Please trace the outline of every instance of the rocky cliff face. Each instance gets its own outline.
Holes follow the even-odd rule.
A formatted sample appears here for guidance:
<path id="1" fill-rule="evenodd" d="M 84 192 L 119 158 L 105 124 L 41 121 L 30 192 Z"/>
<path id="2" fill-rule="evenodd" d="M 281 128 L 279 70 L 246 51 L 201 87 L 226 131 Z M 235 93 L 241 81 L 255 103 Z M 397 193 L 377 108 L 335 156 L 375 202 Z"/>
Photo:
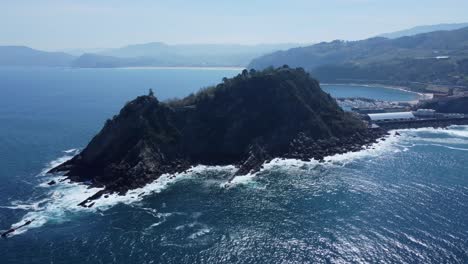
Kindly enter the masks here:
<path id="1" fill-rule="evenodd" d="M 92 140 L 82 152 L 69 161 L 52 170 L 52 172 L 63 171 L 68 171 L 69 178 L 75 181 L 90 181 L 97 185 L 103 185 L 113 191 L 124 192 L 129 189 L 140 187 L 162 175 L 160 174 L 186 170 L 189 166 L 184 160 L 180 146 L 180 133 L 174 125 L 175 111 L 168 106 L 159 102 L 154 96 L 141 96 L 130 102 L 112 119 L 107 121 L 102 130 Z"/>
<path id="2" fill-rule="evenodd" d="M 237 174 L 245 174 L 259 169 L 264 162 L 276 157 L 286 157 L 307 159 L 314 158 L 320 159 L 327 155 L 361 148 L 363 144 L 370 143 L 381 134 L 370 132 L 361 121 L 341 110 L 332 98 L 321 90 L 319 84 L 301 69 L 283 68 L 258 72 L 244 72 L 233 79 L 224 79 L 223 83 L 191 95 L 183 99 L 164 103 L 160 102 L 152 95 L 139 97 L 128 103 L 113 120 L 108 120 L 103 128 L 82 152 L 71 160 L 55 168 L 51 172 L 65 171 L 69 178 L 75 181 L 90 181 L 95 185 L 106 186 L 106 191 L 124 193 L 130 189 L 142 186 L 165 173 L 181 172 L 196 164 L 213 165 L 235 164 L 240 167 Z"/>

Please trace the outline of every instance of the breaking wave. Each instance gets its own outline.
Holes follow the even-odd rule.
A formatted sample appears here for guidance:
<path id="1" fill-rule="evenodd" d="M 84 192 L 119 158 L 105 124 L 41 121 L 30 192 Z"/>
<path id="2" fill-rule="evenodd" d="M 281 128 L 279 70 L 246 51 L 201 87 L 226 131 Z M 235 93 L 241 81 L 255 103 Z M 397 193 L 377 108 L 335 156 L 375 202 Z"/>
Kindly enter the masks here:
<path id="1" fill-rule="evenodd" d="M 218 167 L 196 166 L 182 173 L 172 175 L 164 174 L 156 180 L 141 188 L 128 191 L 126 195 L 110 194 L 94 201 L 95 204 L 90 208 L 84 208 L 77 205 L 103 188 L 91 188 L 84 184 L 71 182 L 63 176 L 54 176 L 46 174 L 49 170 L 72 158 L 74 154 L 78 153 L 77 149 L 64 151 L 65 155 L 49 163 L 38 176 L 42 177 L 44 181 L 36 187 L 48 190 L 46 194 L 47 198 L 32 202 L 15 201 L 7 206 L 1 207 L 14 210 L 26 210 L 27 212 L 21 220 L 11 226 L 11 228 L 17 227 L 27 222 L 32 220 L 31 224 L 21 228 L 9 235 L 13 236 L 21 234 L 31 229 L 40 227 L 47 223 L 59 223 L 67 221 L 75 214 L 90 212 L 101 212 L 110 208 L 118 204 L 131 204 L 143 200 L 145 196 L 161 192 L 180 180 L 187 179 L 200 174 L 208 170 L 232 170 L 234 166 Z M 54 180 L 57 183 L 51 186 L 47 183 Z"/>
<path id="2" fill-rule="evenodd" d="M 161 192 L 177 182 L 182 180 L 196 177 L 205 180 L 202 175 L 211 174 L 232 174 L 236 171 L 234 166 L 196 166 L 185 172 L 173 175 L 165 174 L 153 182 L 141 188 L 129 191 L 125 195 L 111 194 L 96 200 L 94 206 L 90 208 L 84 208 L 77 205 L 81 202 L 102 189 L 98 188 L 91 188 L 85 184 L 71 182 L 63 176 L 54 176 L 46 174 L 50 169 L 70 159 L 80 151 L 76 149 L 65 150 L 63 156 L 50 162 L 39 175 L 45 180 L 37 187 L 46 190 L 46 195 L 32 202 L 14 201 L 9 205 L 0 207 L 15 210 L 23 210 L 27 211 L 20 221 L 12 225 L 12 229 L 30 220 L 34 220 L 31 224 L 18 230 L 10 235 L 19 235 L 30 229 L 40 227 L 47 223 L 58 223 L 68 221 L 75 214 L 86 212 L 94 212 L 106 210 L 118 204 L 131 204 L 143 200 L 146 196 Z M 275 159 L 265 164 L 260 172 L 243 176 L 234 177 L 230 182 L 222 182 L 219 187 L 234 187 L 238 185 L 255 185 L 255 178 L 265 172 L 270 171 L 285 171 L 298 169 L 303 170 L 313 170 L 318 166 L 332 167 L 337 166 L 343 167 L 353 162 L 364 159 L 371 159 L 384 155 L 390 155 L 407 151 L 421 142 L 434 141 L 429 144 L 456 150 L 468 151 L 468 147 L 464 147 L 468 142 L 468 126 L 453 126 L 446 129 L 439 129 L 427 128 L 392 131 L 388 137 L 357 152 L 352 152 L 326 157 L 322 163 L 316 160 L 304 161 L 289 159 Z M 55 185 L 50 186 L 46 184 L 52 180 L 57 181 Z"/>
<path id="3" fill-rule="evenodd" d="M 443 147 L 454 150 L 468 151 L 468 148 L 458 147 L 452 146 L 452 144 L 461 145 L 466 144 L 468 147 L 468 126 L 457 126 L 459 125 L 446 128 L 423 128 L 413 129 L 395 130 L 389 131 L 390 135 L 379 140 L 378 142 L 364 148 L 360 151 L 334 155 L 325 157 L 323 163 L 313 159 L 309 161 L 304 161 L 293 159 L 275 159 L 263 165 L 263 169 L 258 173 L 235 177 L 231 182 L 222 184 L 223 187 L 231 187 L 240 184 L 251 184 L 257 175 L 265 171 L 279 170 L 286 171 L 293 169 L 311 170 L 320 165 L 328 167 L 337 166 L 345 166 L 350 163 L 365 159 L 370 159 L 381 156 L 385 154 L 399 153 L 409 151 L 411 147 L 420 146 L 416 141 L 427 141 L 437 143 L 432 145 Z"/>

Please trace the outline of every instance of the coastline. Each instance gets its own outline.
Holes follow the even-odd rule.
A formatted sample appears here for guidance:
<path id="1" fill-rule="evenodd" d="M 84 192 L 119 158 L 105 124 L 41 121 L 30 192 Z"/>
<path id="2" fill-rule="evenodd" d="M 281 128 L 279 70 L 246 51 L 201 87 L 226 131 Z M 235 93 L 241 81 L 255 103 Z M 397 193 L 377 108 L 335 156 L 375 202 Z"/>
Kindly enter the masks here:
<path id="1" fill-rule="evenodd" d="M 418 100 L 424 100 L 431 99 L 433 95 L 429 93 L 423 93 L 414 91 L 409 88 L 410 87 L 400 86 L 389 85 L 374 83 L 367 83 L 363 84 L 355 83 L 322 83 L 319 85 L 327 86 L 331 86 L 335 85 L 338 86 L 342 86 L 347 85 L 345 86 L 366 87 L 375 87 L 389 89 L 403 91 L 403 92 L 417 94 L 419 98 L 416 99 Z"/>
<path id="2" fill-rule="evenodd" d="M 239 173 L 243 163 L 225 164 L 192 164 L 184 168 L 173 167 L 171 172 L 167 172 L 153 179 L 144 185 L 133 188 L 126 188 L 124 192 L 121 192 L 104 187 L 100 185 L 83 185 L 82 181 L 77 181 L 66 175 L 48 172 L 45 174 L 61 178 L 60 182 L 66 179 L 67 183 L 81 186 L 85 186 L 90 189 L 87 193 L 88 195 L 93 194 L 85 199 L 81 196 L 83 200 L 77 204 L 78 207 L 91 208 L 97 203 L 102 203 L 102 197 L 107 198 L 111 196 L 119 200 L 124 200 L 129 196 L 133 199 L 139 199 L 145 192 L 139 193 L 136 197 L 134 194 L 140 190 L 146 190 L 151 186 L 160 182 L 172 182 L 176 180 L 180 180 L 180 175 L 188 175 L 198 168 L 229 168 L 232 174 L 221 187 L 227 188 L 236 183 L 236 178 L 252 178 L 267 167 L 274 161 L 281 161 L 292 160 L 298 162 L 308 162 L 315 161 L 319 163 L 324 163 L 332 161 L 334 157 L 338 157 L 353 155 L 362 151 L 375 150 L 377 144 L 381 144 L 395 137 L 402 136 L 398 131 L 405 130 L 428 128 L 439 129 L 445 129 L 452 126 L 468 126 L 468 119 L 458 120 L 435 121 L 419 123 L 404 123 L 390 124 L 383 126 L 379 129 L 369 129 L 362 133 L 358 133 L 344 138 L 332 138 L 316 140 L 305 137 L 300 138 L 293 142 L 291 151 L 282 155 L 265 158 L 266 157 L 251 156 L 247 161 L 252 165 L 254 165 L 252 170 L 244 171 L 246 173 Z"/>
<path id="3" fill-rule="evenodd" d="M 224 66 L 218 66 L 220 67 L 214 66 L 199 66 L 201 67 L 193 66 L 150 66 L 146 67 L 142 66 L 144 67 L 125 67 L 103 68 L 92 68 L 95 69 L 115 69 L 136 70 L 226 70 L 239 71 L 239 72 L 245 69 L 247 68 L 232 66 L 234 67 Z M 78 68 L 81 69 L 86 69 L 84 68 Z M 88 69 L 90 68 L 85 68 Z"/>
<path id="4" fill-rule="evenodd" d="M 248 68 L 240 66 L 146 66 L 124 67 L 84 67 L 62 66 L 26 66 L 4 65 L 0 65 L 0 69 L 59 69 L 65 70 L 76 69 L 136 69 L 134 70 L 143 69 L 150 69 L 179 70 L 183 69 L 192 70 L 235 70 L 241 71 Z"/>
<path id="5" fill-rule="evenodd" d="M 266 152 L 261 155 L 250 155 L 240 162 L 229 164 L 188 164 L 181 160 L 174 161 L 165 172 L 150 179 L 143 185 L 128 186 L 118 189 L 106 186 L 101 183 L 91 182 L 87 183 L 84 181 L 68 175 L 68 171 L 61 171 L 54 168 L 44 174 L 55 178 L 58 181 L 46 183 L 50 186 L 65 181 L 69 184 L 84 186 L 88 189 L 86 198 L 81 196 L 82 201 L 76 204 L 78 207 L 87 208 L 93 208 L 101 198 L 118 197 L 127 197 L 139 189 L 147 189 L 147 187 L 162 180 L 163 182 L 172 181 L 181 177 L 178 176 L 190 174 L 196 167 L 215 168 L 228 167 L 235 170 L 223 187 L 229 187 L 237 177 L 245 177 L 254 176 L 273 160 L 295 160 L 305 162 L 309 162 L 314 160 L 320 163 L 326 162 L 328 157 L 359 152 L 368 149 L 373 148 L 373 145 L 387 140 L 392 134 L 389 129 L 368 129 L 339 139 L 334 137 L 316 140 L 303 135 L 291 143 L 291 149 L 286 153 L 271 158 Z M 247 171 L 243 168 L 245 165 L 249 167 Z"/>

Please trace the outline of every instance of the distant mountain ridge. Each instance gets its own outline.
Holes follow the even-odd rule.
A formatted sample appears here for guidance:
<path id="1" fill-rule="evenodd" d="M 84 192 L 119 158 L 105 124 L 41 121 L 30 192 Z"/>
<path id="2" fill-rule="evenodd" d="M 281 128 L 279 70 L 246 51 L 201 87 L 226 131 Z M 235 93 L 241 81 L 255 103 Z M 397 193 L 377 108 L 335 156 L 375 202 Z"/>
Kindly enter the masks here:
<path id="1" fill-rule="evenodd" d="M 159 66 L 163 65 L 170 66 L 162 62 L 156 58 L 142 57 L 137 57 L 121 58 L 110 56 L 101 55 L 95 54 L 88 54 L 88 53 L 80 56 L 74 60 L 71 64 L 72 67 L 77 68 L 109 68 L 132 67 L 144 67 Z M 174 66 L 178 66 L 176 63 Z"/>
<path id="2" fill-rule="evenodd" d="M 167 66 L 174 67 L 181 66 L 204 67 L 210 66 L 245 67 L 253 58 L 282 49 L 287 49 L 296 46 L 300 44 L 272 44 L 250 45 L 224 44 L 190 44 L 170 45 L 159 42 L 131 45 L 116 49 L 96 49 L 96 52 L 83 53 L 78 50 L 69 50 L 75 55 L 71 55 L 63 52 L 47 52 L 33 49 L 28 47 L 16 46 L 0 46 L 0 65 L 5 66 L 36 66 L 65 67 L 69 66 L 81 68 L 101 68 L 132 67 Z"/>
<path id="3" fill-rule="evenodd" d="M 416 64 L 415 60 L 449 56 L 451 64 L 447 62 L 442 67 L 451 67 L 451 75 L 457 75 L 458 68 L 457 63 L 467 56 L 467 32 L 468 27 L 450 31 L 444 29 L 457 28 L 466 24 L 459 24 L 445 24 L 417 27 L 397 34 L 411 34 L 422 31 L 441 29 L 445 30 L 392 39 L 378 37 L 357 41 L 335 41 L 300 47 L 302 45 L 293 43 L 277 44 L 245 45 L 229 44 L 186 44 L 170 45 L 160 42 L 130 45 L 115 49 L 95 49 L 83 54 L 78 50 L 70 50 L 74 55 L 61 52 L 46 52 L 20 46 L 0 46 L 0 66 L 41 66 L 91 68 L 138 67 L 147 67 L 151 66 L 172 67 L 184 66 L 191 67 L 242 67 L 265 68 L 269 66 L 279 67 L 285 64 L 296 67 L 303 67 L 310 71 L 314 70 L 318 67 L 328 66 L 326 77 L 317 75 L 320 79 L 333 80 L 349 78 L 349 74 L 334 76 L 337 71 L 329 71 L 331 65 L 340 65 L 340 71 L 349 73 L 351 67 L 355 72 L 357 64 L 361 69 L 373 64 Z M 441 82 L 456 84 L 464 83 L 463 73 L 461 79 Z M 428 80 L 427 75 L 423 78 L 412 78 L 416 81 Z M 322 74 L 323 70 L 319 69 L 315 72 Z M 406 62 L 398 62 L 394 60 L 406 60 Z M 392 37 L 389 33 L 382 35 Z M 347 64 L 344 69 L 341 64 Z"/>
<path id="4" fill-rule="evenodd" d="M 154 43 L 139 44 L 131 45 L 116 49 L 109 50 L 95 54 L 102 56 L 110 56 L 122 59 L 137 58 L 143 65 L 160 66 L 236 66 L 245 67 L 253 58 L 279 50 L 289 49 L 300 45 L 301 44 L 278 44 L 244 45 L 232 44 L 188 44 L 170 45 L 160 42 L 152 42 Z M 117 64 L 125 64 L 126 60 L 120 60 Z"/>
<path id="5" fill-rule="evenodd" d="M 303 67 L 322 82 L 354 82 L 381 83 L 395 85 L 412 85 L 416 83 L 427 83 L 468 87 L 468 46 L 468 27 L 451 31 L 441 31 L 419 34 L 414 36 L 391 39 L 380 37 L 357 41 L 339 41 L 325 42 L 310 46 L 275 52 L 258 58 L 252 61 L 248 68 L 263 69 L 271 66 L 278 67 L 286 64 L 292 67 Z"/>
<path id="6" fill-rule="evenodd" d="M 431 25 L 426 25 L 414 27 L 412 28 L 394 32 L 386 33 L 378 35 L 378 37 L 383 37 L 393 39 L 402 37 L 407 36 L 413 36 L 419 34 L 432 32 L 437 31 L 447 31 L 460 29 L 466 27 L 468 27 L 468 23 L 447 23 L 443 24 Z"/>
<path id="7" fill-rule="evenodd" d="M 48 52 L 36 50 L 28 47 L 22 46 L 0 46 L 0 66 L 37 66 L 56 67 L 69 66 L 75 58 L 74 56 L 61 52 Z"/>
<path id="8" fill-rule="evenodd" d="M 130 45 L 115 49 L 108 49 L 98 54 L 119 57 L 140 57 L 160 55 L 165 53 L 176 54 L 183 56 L 194 55 L 225 54 L 227 53 L 232 54 L 267 52 L 273 50 L 281 50 L 299 46 L 302 44 L 294 43 L 272 44 L 242 45 L 243 44 L 179 44 L 171 45 L 160 42 L 153 42 L 149 43 Z"/>

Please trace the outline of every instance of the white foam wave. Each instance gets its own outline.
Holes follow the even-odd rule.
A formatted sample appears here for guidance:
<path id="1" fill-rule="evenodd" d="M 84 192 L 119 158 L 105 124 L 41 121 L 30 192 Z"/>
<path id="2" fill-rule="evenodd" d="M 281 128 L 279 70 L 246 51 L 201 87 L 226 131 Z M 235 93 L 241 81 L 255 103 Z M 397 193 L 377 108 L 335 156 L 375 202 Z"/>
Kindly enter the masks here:
<path id="1" fill-rule="evenodd" d="M 204 228 L 203 228 L 197 231 L 189 236 L 189 239 L 196 239 L 207 234 L 211 232 L 211 229 L 206 227 Z"/>
<path id="2" fill-rule="evenodd" d="M 262 169 L 259 172 L 235 177 L 229 182 L 221 184 L 221 187 L 228 188 L 240 185 L 251 184 L 257 175 L 265 171 L 299 169 L 314 169 L 318 164 L 322 164 L 324 166 L 344 166 L 349 163 L 362 158 L 376 157 L 386 153 L 395 153 L 409 150 L 408 146 L 403 146 L 396 144 L 406 135 L 397 136 L 395 131 L 390 131 L 390 135 L 384 139 L 365 148 L 360 151 L 343 153 L 325 157 L 323 163 L 319 163 L 319 161 L 312 159 L 309 161 L 305 161 L 294 159 L 274 159 L 271 161 L 264 164 Z"/>
<path id="3" fill-rule="evenodd" d="M 42 206 L 42 205 L 51 200 L 48 198 L 40 200 L 39 201 L 28 204 L 21 201 L 13 201 L 11 205 L 9 206 L 0 206 L 0 208 L 3 208 L 15 210 L 39 210 Z"/>
<path id="4" fill-rule="evenodd" d="M 256 173 L 248 173 L 250 174 L 236 176 L 231 180 L 228 182 L 224 182 L 220 184 L 220 187 L 223 188 L 230 188 L 240 184 L 246 184 L 251 182 L 256 175 Z"/>
<path id="5" fill-rule="evenodd" d="M 467 151 L 468 151 L 468 148 L 463 148 L 453 147 L 441 144 L 418 144 L 418 146 L 434 146 L 441 147 L 454 150 Z"/>
<path id="6" fill-rule="evenodd" d="M 382 139 L 378 142 L 366 147 L 359 151 L 355 152 L 350 152 L 329 156 L 324 159 L 328 164 L 344 166 L 350 162 L 352 162 L 358 159 L 373 157 L 377 157 L 389 153 L 396 153 L 404 151 L 409 147 L 404 146 L 397 144 L 405 137 L 405 133 L 398 136 L 396 135 L 397 131 L 390 131 L 390 135 Z"/>
<path id="7" fill-rule="evenodd" d="M 159 192 L 166 187 L 170 183 L 176 181 L 179 177 L 174 178 L 164 174 L 160 179 L 142 188 L 130 191 L 126 195 L 122 196 L 116 194 L 112 194 L 107 197 L 96 200 L 94 206 L 90 208 L 84 208 L 78 205 L 78 204 L 102 189 L 100 188 L 89 188 L 85 185 L 76 183 L 67 183 L 59 184 L 49 193 L 50 201 L 42 207 L 23 205 L 23 208 L 31 209 L 20 221 L 12 226 L 16 226 L 28 220 L 34 219 L 32 224 L 20 230 L 25 231 L 32 228 L 36 228 L 41 226 L 48 222 L 63 222 L 68 220 L 70 215 L 80 212 L 95 212 L 99 210 L 105 210 L 117 204 L 122 203 L 127 204 L 142 200 L 144 196 L 148 195 L 152 193 Z M 22 232 L 15 232 L 16 235 Z"/>
<path id="8" fill-rule="evenodd" d="M 60 157 L 48 163 L 44 169 L 43 169 L 39 175 L 40 176 L 46 175 L 50 170 L 73 158 L 79 151 L 78 149 L 69 149 L 71 150 L 62 151 L 67 154 L 65 155 Z"/>
<path id="9" fill-rule="evenodd" d="M 468 138 L 468 131 L 458 130 L 445 130 L 444 132 L 450 136 L 453 136 L 461 138 Z"/>
<path id="10" fill-rule="evenodd" d="M 442 138 L 438 137 L 424 138 L 420 137 L 416 140 L 423 142 L 426 142 L 439 144 L 456 145 L 468 145 L 468 139 L 454 138 Z"/>
<path id="11" fill-rule="evenodd" d="M 427 133 L 433 135 L 442 135 L 451 137 L 462 138 L 468 138 L 468 126 L 464 125 L 455 125 L 445 128 L 426 128 L 408 129 L 403 131 L 405 131 L 412 134 L 417 136 L 421 136 L 421 133 Z"/>
<path id="12" fill-rule="evenodd" d="M 62 182 L 63 176 L 57 176 L 43 175 L 48 180 L 38 186 L 45 187 L 51 187 L 46 199 L 30 203 L 19 203 L 4 207 L 11 209 L 20 209 L 28 211 L 19 222 L 13 224 L 11 228 L 18 226 L 29 220 L 34 220 L 31 224 L 18 230 L 10 235 L 17 235 L 25 232 L 30 229 L 40 227 L 49 222 L 53 222 L 58 223 L 68 221 L 75 214 L 86 212 L 101 212 L 110 208 L 118 204 L 131 204 L 143 200 L 146 196 L 161 192 L 178 181 L 196 176 L 207 170 L 225 170 L 232 171 L 235 166 L 217 166 L 213 167 L 203 166 L 197 166 L 191 168 L 185 172 L 173 175 L 165 174 L 154 181 L 141 188 L 128 191 L 126 195 L 110 194 L 93 201 L 94 205 L 90 208 L 85 208 L 77 205 L 103 188 L 90 188 L 86 185 L 80 183 Z M 64 162 L 71 157 L 67 155 L 49 163 L 46 171 Z M 46 183 L 52 180 L 56 181 L 55 185 L 50 186 Z M 158 221 L 154 226 L 161 224 Z"/>
<path id="13" fill-rule="evenodd" d="M 155 181 L 141 188 L 130 191 L 125 195 L 112 194 L 94 201 L 94 206 L 90 208 L 84 208 L 77 205 L 100 190 L 100 188 L 91 188 L 82 184 L 66 182 L 60 182 L 61 176 L 46 176 L 47 181 L 56 180 L 57 184 L 50 186 L 48 198 L 30 203 L 16 202 L 2 208 L 25 210 L 28 211 L 20 221 L 12 225 L 12 227 L 20 225 L 26 221 L 34 219 L 31 224 L 17 231 L 13 235 L 21 234 L 29 229 L 39 227 L 49 222 L 60 222 L 67 221 L 73 213 L 92 212 L 106 210 L 120 203 L 129 204 L 143 200 L 145 196 L 161 192 L 172 184 L 181 180 L 204 174 L 208 171 L 222 171 L 232 173 L 237 169 L 233 166 L 196 166 L 183 173 L 172 175 L 167 174 L 163 175 Z M 395 131 L 391 131 L 388 137 L 358 152 L 350 152 L 326 157 L 322 166 L 343 166 L 358 159 L 377 157 L 385 154 L 405 151 L 418 144 L 413 143 L 415 135 L 420 140 L 419 132 L 425 132 L 454 135 L 459 136 L 464 135 L 468 136 L 468 126 L 456 126 L 448 129 L 435 129 L 431 128 L 399 130 L 401 136 L 397 136 Z M 222 183 L 220 187 L 232 187 L 238 185 L 251 184 L 257 175 L 265 171 L 299 169 L 313 169 L 320 163 L 316 160 L 304 161 L 289 159 L 275 159 L 263 165 L 261 172 L 235 177 L 228 183 Z M 56 166 L 66 161 L 72 157 L 69 153 L 77 153 L 77 149 L 65 151 L 66 155 L 49 163 L 41 175 Z M 468 149 L 460 148 L 453 149 L 468 151 Z M 443 146 L 450 148 L 454 146 Z M 46 186 L 44 182 L 41 186 Z"/>
<path id="14" fill-rule="evenodd" d="M 73 149 L 69 149 L 62 152 L 69 154 L 73 154 L 77 152 L 79 150 L 75 148 L 71 148 Z"/>
<path id="15" fill-rule="evenodd" d="M 405 152 L 409 151 L 413 147 L 421 144 L 414 144 L 414 136 L 419 140 L 431 140 L 441 142 L 441 146 L 451 149 L 464 151 L 468 149 L 442 145 L 444 143 L 453 143 L 455 144 L 466 143 L 464 139 L 444 138 L 429 138 L 421 137 L 421 132 L 430 133 L 436 135 L 446 135 L 460 137 L 468 136 L 468 126 L 452 126 L 448 128 L 425 128 L 398 130 L 389 131 L 390 135 L 382 139 L 378 142 L 366 147 L 359 151 L 333 155 L 324 158 L 325 163 L 321 163 L 322 166 L 345 166 L 350 163 L 364 158 L 368 159 L 382 156 L 387 154 Z M 263 165 L 263 169 L 256 173 L 235 177 L 231 182 L 222 184 L 221 187 L 232 187 L 241 184 L 250 184 L 255 179 L 257 175 L 264 171 L 281 170 L 288 170 L 296 168 L 307 169 L 313 169 L 320 163 L 316 160 L 304 161 L 293 159 L 275 159 Z"/>

